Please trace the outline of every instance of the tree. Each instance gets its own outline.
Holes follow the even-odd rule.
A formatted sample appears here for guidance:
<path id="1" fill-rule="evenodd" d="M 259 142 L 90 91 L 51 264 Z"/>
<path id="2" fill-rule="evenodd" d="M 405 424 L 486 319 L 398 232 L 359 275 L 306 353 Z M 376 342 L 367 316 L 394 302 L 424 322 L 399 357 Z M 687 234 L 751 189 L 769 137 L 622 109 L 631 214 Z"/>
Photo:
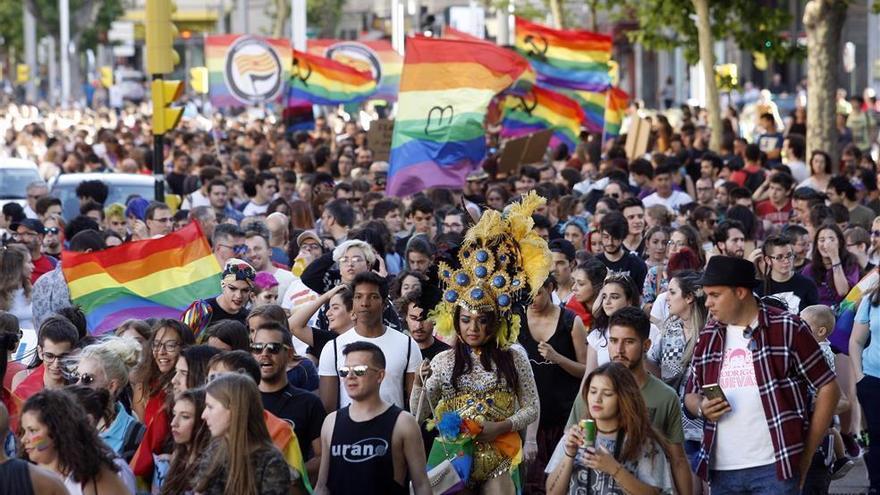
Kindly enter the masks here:
<path id="1" fill-rule="evenodd" d="M 77 47 L 77 51 L 80 55 L 87 49 L 97 47 L 99 34 L 109 30 L 110 24 L 125 12 L 120 0 L 70 0 L 70 40 Z M 56 41 L 60 43 L 60 14 L 57 0 L 25 0 L 25 7 L 34 15 L 38 28 L 38 37 L 46 35 L 52 36 Z M 78 94 L 80 88 L 75 83 L 83 80 L 79 59 L 71 61 L 71 80 L 74 84 L 72 90 L 74 95 Z"/>
<path id="2" fill-rule="evenodd" d="M 808 58 L 807 74 L 808 78 L 807 107 L 807 157 L 817 148 L 829 153 L 832 157 L 837 156 L 836 102 L 837 77 L 841 50 L 840 43 L 842 30 L 849 2 L 843 0 L 809 0 L 805 7 L 803 20 L 807 36 Z"/>
<path id="3" fill-rule="evenodd" d="M 307 0 L 307 12 L 309 25 L 317 27 L 320 37 L 330 38 L 335 37 L 336 29 L 340 19 L 345 0 Z"/>
<path id="4" fill-rule="evenodd" d="M 740 48 L 747 51 L 764 53 L 768 59 L 783 60 L 801 53 L 795 41 L 782 39 L 779 34 L 789 27 L 791 17 L 786 9 L 758 4 L 755 0 L 627 0 L 623 2 L 612 0 L 602 0 L 601 7 L 610 12 L 619 20 L 638 20 L 638 26 L 627 33 L 629 40 L 654 50 L 668 50 L 681 47 L 688 62 L 693 64 L 702 59 L 707 91 L 708 109 L 712 131 L 710 148 L 717 151 L 721 142 L 721 119 L 717 85 L 714 75 L 714 40 L 732 38 Z"/>

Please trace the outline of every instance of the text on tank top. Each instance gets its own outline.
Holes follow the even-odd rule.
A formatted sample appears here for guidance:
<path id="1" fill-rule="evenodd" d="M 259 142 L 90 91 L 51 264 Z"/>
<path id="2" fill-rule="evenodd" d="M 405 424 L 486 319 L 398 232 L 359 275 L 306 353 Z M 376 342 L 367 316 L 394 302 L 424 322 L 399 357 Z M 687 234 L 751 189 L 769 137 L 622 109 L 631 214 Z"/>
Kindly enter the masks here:
<path id="1" fill-rule="evenodd" d="M 350 406 L 339 410 L 336 417 L 330 447 L 330 476 L 328 480 L 328 487 L 331 493 L 388 494 L 400 493 L 403 488 L 394 479 L 394 466 L 392 448 L 392 438 L 395 424 L 402 409 L 392 404 L 386 411 L 367 421 L 361 422 L 353 421 L 350 416 Z"/>

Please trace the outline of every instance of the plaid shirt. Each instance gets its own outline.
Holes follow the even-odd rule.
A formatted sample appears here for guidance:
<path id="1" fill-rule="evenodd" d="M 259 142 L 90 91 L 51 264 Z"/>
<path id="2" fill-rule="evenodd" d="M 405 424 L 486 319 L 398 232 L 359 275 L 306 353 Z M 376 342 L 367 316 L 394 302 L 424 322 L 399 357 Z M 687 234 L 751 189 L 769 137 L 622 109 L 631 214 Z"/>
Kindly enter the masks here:
<path id="1" fill-rule="evenodd" d="M 826 362 L 822 352 L 807 326 L 796 315 L 759 303 L 758 326 L 752 332 L 750 345 L 758 388 L 775 453 L 775 463 L 778 479 L 786 480 L 798 475 L 799 465 L 808 431 L 811 411 L 811 395 L 809 387 L 819 388 L 835 379 L 835 375 Z M 686 392 L 700 394 L 702 385 L 718 383 L 725 347 L 726 325 L 712 319 L 701 332 L 694 351 Z M 708 482 L 709 461 L 714 445 L 717 423 L 705 419 L 697 474 Z M 726 444 L 723 448 L 737 448 Z"/>

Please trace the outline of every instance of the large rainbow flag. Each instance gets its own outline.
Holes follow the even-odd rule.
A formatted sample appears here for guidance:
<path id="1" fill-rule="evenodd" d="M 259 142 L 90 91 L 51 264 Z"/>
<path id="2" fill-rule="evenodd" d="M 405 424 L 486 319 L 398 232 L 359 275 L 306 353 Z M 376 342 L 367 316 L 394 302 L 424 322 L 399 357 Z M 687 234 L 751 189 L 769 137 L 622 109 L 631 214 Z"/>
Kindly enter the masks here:
<path id="1" fill-rule="evenodd" d="M 620 133 L 621 125 L 627 108 L 629 104 L 630 95 L 617 87 L 612 87 L 607 92 L 607 103 L 605 109 L 605 119 L 604 132 L 606 137 L 617 137 Z"/>
<path id="2" fill-rule="evenodd" d="M 304 52 L 293 50 L 293 60 L 289 91 L 289 97 L 307 100 L 317 105 L 332 105 L 356 102 L 365 99 L 374 93 L 377 87 L 376 82 L 371 71 L 359 69 L 332 59 Z"/>
<path id="3" fill-rule="evenodd" d="M 62 253 L 62 269 L 69 288 L 72 302 L 81 307 L 86 316 L 88 327 L 93 334 L 102 334 L 113 329 L 128 318 L 178 318 L 184 309 L 195 300 L 214 296 L 220 293 L 220 268 L 197 222 L 191 222 L 187 227 L 160 238 L 128 243 L 99 252 L 81 253 L 66 251 Z"/>
<path id="4" fill-rule="evenodd" d="M 560 30 L 533 23 L 516 16 L 515 22 L 516 30 L 515 48 L 518 52 L 527 57 L 537 73 L 537 81 L 544 86 L 584 91 L 602 92 L 612 84 L 609 72 L 609 62 L 611 58 L 612 40 L 610 36 L 583 30 Z"/>
<path id="5" fill-rule="evenodd" d="M 349 41 L 334 39 L 309 39 L 308 43 L 307 52 L 326 57 L 363 70 L 368 70 L 372 72 L 377 82 L 378 88 L 370 98 L 392 102 L 397 100 L 403 61 L 403 57 L 394 50 L 390 42 L 382 40 L 366 41 Z"/>
<path id="6" fill-rule="evenodd" d="M 289 40 L 246 35 L 230 34 L 230 35 L 205 36 L 205 64 L 209 73 L 209 95 L 213 106 L 220 108 L 239 107 L 251 104 L 271 102 L 283 98 L 291 68 L 292 52 Z"/>
<path id="7" fill-rule="evenodd" d="M 468 173 L 476 168 L 486 153 L 484 122 L 488 106 L 494 96 L 510 86 L 529 69 L 528 62 L 516 53 L 486 42 L 416 37 L 408 39 L 398 101 L 398 113 L 394 125 L 387 188 L 388 195 L 405 196 L 432 186 L 462 187 Z"/>
<path id="8" fill-rule="evenodd" d="M 550 143 L 554 148 L 561 143 L 566 144 L 570 152 L 573 152 L 578 141 L 581 126 L 585 119 L 584 113 L 577 101 L 564 95 L 534 84 L 525 95 L 507 95 L 502 104 L 503 115 L 501 136 L 511 138 L 519 137 L 544 129 L 553 129 L 554 133 Z"/>

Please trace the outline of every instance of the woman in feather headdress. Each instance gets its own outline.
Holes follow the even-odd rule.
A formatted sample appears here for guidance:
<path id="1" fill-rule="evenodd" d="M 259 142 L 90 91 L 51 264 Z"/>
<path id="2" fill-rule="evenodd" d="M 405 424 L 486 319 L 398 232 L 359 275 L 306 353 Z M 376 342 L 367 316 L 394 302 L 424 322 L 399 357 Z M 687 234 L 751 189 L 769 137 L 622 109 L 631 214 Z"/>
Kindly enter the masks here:
<path id="1" fill-rule="evenodd" d="M 545 201 L 532 192 L 519 203 L 510 206 L 505 214 L 495 211 L 486 211 L 479 222 L 469 229 L 457 257 L 458 268 L 440 263 L 439 274 L 445 289 L 442 302 L 429 315 L 438 333 L 455 339 L 453 348 L 438 354 L 417 379 L 411 398 L 411 408 L 421 422 L 431 415 L 430 405 L 436 407 L 432 414 L 437 420 L 446 412 L 455 412 L 474 430 L 474 452 L 468 487 L 478 493 L 514 493 L 516 487 L 513 474 L 524 456 L 519 432 L 537 420 L 539 408 L 536 386 L 527 355 L 520 346 L 511 347 L 516 342 L 524 309 L 536 291 L 540 289 L 549 272 L 551 258 L 546 242 L 533 231 L 531 213 Z M 419 401 L 423 392 L 428 400 Z"/>

